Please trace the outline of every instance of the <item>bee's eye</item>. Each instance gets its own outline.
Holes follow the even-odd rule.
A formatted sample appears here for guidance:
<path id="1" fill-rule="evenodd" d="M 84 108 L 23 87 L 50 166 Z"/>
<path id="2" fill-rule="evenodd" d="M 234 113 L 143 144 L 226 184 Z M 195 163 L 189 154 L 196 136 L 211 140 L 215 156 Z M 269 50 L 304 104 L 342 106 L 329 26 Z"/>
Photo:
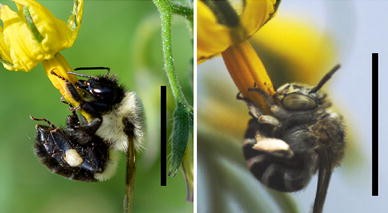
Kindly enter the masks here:
<path id="1" fill-rule="evenodd" d="M 316 106 L 316 102 L 311 98 L 305 95 L 301 94 L 290 94 L 288 95 L 282 99 L 283 106 L 287 109 L 290 110 L 307 110 L 314 109 Z"/>
<path id="2" fill-rule="evenodd" d="M 104 85 L 101 83 L 93 80 L 88 82 L 88 86 L 86 90 L 94 96 L 96 97 L 107 98 L 113 94 L 112 87 L 111 89 L 110 85 Z"/>
<path id="3" fill-rule="evenodd" d="M 91 87 L 90 91 L 91 91 L 92 94 L 99 96 L 99 95 L 104 96 L 108 96 L 112 94 L 112 89 L 108 87 L 100 86 L 98 87 L 94 86 L 96 87 Z"/>

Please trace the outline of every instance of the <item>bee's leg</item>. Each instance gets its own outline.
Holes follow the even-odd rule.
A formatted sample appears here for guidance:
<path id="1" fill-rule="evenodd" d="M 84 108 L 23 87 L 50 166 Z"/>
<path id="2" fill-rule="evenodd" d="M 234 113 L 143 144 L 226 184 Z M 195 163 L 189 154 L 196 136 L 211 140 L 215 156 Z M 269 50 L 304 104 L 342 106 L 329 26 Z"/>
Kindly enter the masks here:
<path id="1" fill-rule="evenodd" d="M 266 115 L 262 114 L 257 106 L 250 100 L 244 97 L 243 96 L 241 93 L 238 93 L 236 98 L 239 100 L 243 100 L 247 104 L 249 112 L 249 113 L 252 117 L 256 118 L 259 123 L 263 124 L 267 124 L 271 125 L 275 127 L 279 127 L 280 125 L 280 124 L 279 120 L 275 117 L 271 115 Z"/>
<path id="2" fill-rule="evenodd" d="M 261 89 L 256 87 L 255 85 L 253 88 L 249 88 L 248 91 L 253 92 L 255 92 L 262 96 L 268 104 L 269 105 L 271 106 L 275 104 L 271 95 L 270 95 Z"/>
<path id="3" fill-rule="evenodd" d="M 67 81 L 66 86 L 71 95 L 73 99 L 81 104 L 85 101 L 83 99 L 77 90 L 76 85 L 75 87 L 72 83 L 68 82 Z"/>
<path id="4" fill-rule="evenodd" d="M 102 121 L 103 120 L 99 118 L 95 118 L 89 122 L 85 123 L 87 124 L 82 124 L 80 127 L 80 129 L 82 129 L 87 132 L 91 134 L 94 134 L 98 129 L 101 125 Z"/>
<path id="5" fill-rule="evenodd" d="M 66 82 L 66 86 L 68 91 L 71 95 L 74 100 L 82 104 L 83 102 L 83 100 L 81 96 L 78 92 L 75 86 L 65 78 L 62 76 L 58 74 L 53 70 L 51 70 L 51 74 L 58 77 L 60 79 Z"/>
<path id="6" fill-rule="evenodd" d="M 237 101 L 238 100 L 242 100 L 246 102 L 249 101 L 247 98 L 245 98 L 241 92 L 238 92 L 236 96 Z"/>
<path id="7" fill-rule="evenodd" d="M 51 75 L 52 74 L 56 76 L 62 80 L 66 82 L 66 87 L 68 91 L 73 99 L 81 104 L 84 102 L 84 101 L 81 95 L 78 91 L 77 89 L 79 81 L 74 84 L 69 81 L 63 77 L 59 75 L 53 71 L 51 71 Z"/>
<path id="8" fill-rule="evenodd" d="M 63 96 L 61 96 L 60 101 L 61 102 L 69 106 L 69 110 L 71 111 L 75 111 L 80 109 L 80 108 L 79 104 L 78 106 L 74 106 L 68 102 L 67 102 Z"/>
<path id="9" fill-rule="evenodd" d="M 71 110 L 71 115 L 68 115 L 66 121 L 66 123 L 67 127 L 74 128 L 79 128 L 79 126 L 84 124 L 85 122 L 86 124 L 85 119 L 82 115 L 78 114 L 77 113 L 77 112 L 80 108 L 80 106 L 75 107 L 65 100 L 63 96 L 62 96 L 60 100 L 63 103 L 68 105 L 69 107 L 70 112 Z"/>
<path id="10" fill-rule="evenodd" d="M 38 118 L 34 117 L 31 115 L 30 114 L 30 119 L 36 121 L 43 121 L 47 123 L 50 127 L 56 129 L 57 127 L 55 125 L 45 118 Z"/>
<path id="11" fill-rule="evenodd" d="M 267 124 L 271 125 L 275 127 L 280 127 L 281 125 L 279 121 L 276 117 L 269 115 L 261 115 L 257 117 L 258 122 L 263 124 Z"/>
<path id="12" fill-rule="evenodd" d="M 275 117 L 271 115 L 265 115 L 261 113 L 259 109 L 255 106 L 249 103 L 247 103 L 249 111 L 249 114 L 253 117 L 257 119 L 257 123 L 258 122 L 262 124 L 266 124 L 270 125 L 274 127 L 280 127 L 281 125 L 279 120 Z"/>
<path id="13" fill-rule="evenodd" d="M 257 106 L 250 100 L 244 97 L 241 92 L 239 92 L 236 97 L 237 100 L 241 100 L 245 102 L 246 103 L 248 107 L 249 113 L 251 116 L 256 118 L 260 116 L 261 115 L 263 114 L 259 111 L 259 110 Z"/>
<path id="14" fill-rule="evenodd" d="M 72 106 L 69 102 L 68 103 L 62 95 L 60 98 L 60 102 L 61 102 L 67 105 Z"/>
<path id="15" fill-rule="evenodd" d="M 277 117 L 278 118 L 285 118 L 289 116 L 289 113 L 284 109 L 278 105 L 274 102 L 272 96 L 265 92 L 261 89 L 256 87 L 252 88 L 249 88 L 248 91 L 256 92 L 260 94 L 263 98 L 264 97 L 266 102 L 268 103 L 271 113 Z"/>
<path id="16" fill-rule="evenodd" d="M 67 116 L 66 123 L 67 127 L 73 128 L 77 128 L 81 126 L 82 125 L 78 116 L 75 110 L 71 110 L 72 114 Z"/>

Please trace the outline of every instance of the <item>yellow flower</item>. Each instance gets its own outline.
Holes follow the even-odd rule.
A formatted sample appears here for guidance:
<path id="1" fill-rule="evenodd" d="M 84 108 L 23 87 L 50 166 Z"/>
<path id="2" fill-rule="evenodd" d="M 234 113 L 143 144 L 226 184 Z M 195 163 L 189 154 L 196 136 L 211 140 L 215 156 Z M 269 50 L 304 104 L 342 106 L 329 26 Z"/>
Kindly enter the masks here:
<path id="1" fill-rule="evenodd" d="M 243 41 L 253 35 L 274 13 L 280 1 L 272 0 L 240 0 L 230 1 L 233 3 L 228 3 L 228 1 L 207 1 L 201 0 L 197 2 L 198 15 L 197 20 L 198 30 L 197 61 L 200 63 L 207 59 L 219 54 L 233 44 Z"/>
<path id="2" fill-rule="evenodd" d="M 242 94 L 247 98 L 253 101 L 265 111 L 269 109 L 263 97 L 257 93 L 249 92 L 248 89 L 255 86 L 267 93 L 271 95 L 275 92 L 270 79 L 262 62 L 247 39 L 250 37 L 272 17 L 276 11 L 279 4 L 280 0 L 236 0 L 229 3 L 228 1 L 202 0 L 198 2 L 198 25 L 197 62 L 199 63 L 221 53 L 225 63 L 232 78 Z"/>
<path id="3" fill-rule="evenodd" d="M 0 28 L 0 61 L 7 70 L 18 71 L 29 71 L 34 68 L 37 64 L 42 63 L 51 82 L 60 92 L 69 103 L 75 106 L 80 105 L 72 97 L 68 91 L 64 79 L 73 82 L 77 80 L 74 76 L 67 73 L 72 69 L 63 57 L 59 52 L 63 49 L 71 47 L 77 37 L 82 19 L 84 0 L 74 0 L 73 10 L 72 13 L 66 22 L 53 16 L 50 11 L 34 0 L 13 0 L 17 7 L 17 12 L 13 11 L 6 5 L 0 4 L 0 20 L 2 24 Z M 61 76 L 63 79 L 57 77 Z"/>
<path id="4" fill-rule="evenodd" d="M 82 9 L 83 1 L 75 1 L 77 13 L 77 16 L 72 16 L 67 23 L 54 17 L 47 9 L 34 0 L 14 0 L 18 8 L 17 12 L 13 11 L 6 5 L 0 5 L 0 18 L 3 24 L 1 31 L 0 41 L 1 57 L 4 62 L 3 64 L 6 69 L 16 71 L 20 70 L 29 71 L 39 63 L 45 60 L 49 60 L 55 56 L 61 50 L 72 46 L 77 36 L 82 16 Z"/>

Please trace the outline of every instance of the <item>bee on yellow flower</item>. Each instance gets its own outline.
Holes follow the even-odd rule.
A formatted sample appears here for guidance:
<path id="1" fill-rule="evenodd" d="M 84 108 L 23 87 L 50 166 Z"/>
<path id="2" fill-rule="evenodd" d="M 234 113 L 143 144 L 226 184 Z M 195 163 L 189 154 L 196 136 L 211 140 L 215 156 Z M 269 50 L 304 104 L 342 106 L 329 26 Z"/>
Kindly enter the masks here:
<path id="1" fill-rule="evenodd" d="M 298 57 L 297 52 L 298 44 L 292 41 L 299 41 L 295 35 L 285 38 L 283 28 L 277 28 L 277 33 L 269 26 L 280 1 L 216 1 L 208 0 L 199 2 L 198 9 L 198 53 L 197 58 L 198 64 L 216 55 L 220 54 L 233 81 L 239 92 L 237 98 L 244 101 L 247 105 L 251 118 L 245 131 L 243 151 L 247 166 L 253 175 L 266 186 L 281 192 L 297 191 L 306 186 L 313 174 L 318 173 L 319 178 L 313 212 L 322 212 L 331 173 L 341 160 L 343 156 L 344 146 L 344 131 L 341 116 L 326 109 L 330 104 L 328 99 L 323 102 L 325 95 L 319 90 L 340 66 L 336 66 L 319 81 L 314 82 L 315 87 L 312 87 L 289 83 L 277 88 L 276 92 L 264 65 L 248 39 L 257 31 L 268 22 L 267 35 L 272 32 L 277 34 L 264 38 L 268 48 L 273 47 L 287 51 L 285 43 L 290 42 L 294 45 L 293 49 L 286 53 L 280 53 L 284 57 L 292 58 Z M 242 119 L 235 116 L 235 120 L 231 119 L 231 110 L 226 117 L 217 119 L 216 114 L 222 114 L 221 109 L 213 110 L 218 112 L 212 114 L 208 108 L 204 114 L 208 113 L 211 117 L 211 123 L 221 123 L 220 133 L 229 133 L 225 126 L 234 126 Z M 220 155 L 216 157 L 208 156 L 206 162 L 213 167 L 219 166 L 218 171 L 223 171 L 222 163 L 215 162 L 219 157 L 224 160 L 225 156 Z M 318 57 L 312 57 L 316 60 L 314 64 L 320 68 L 325 61 Z M 206 142 L 209 138 L 201 137 L 207 148 L 198 147 L 203 151 L 212 145 Z M 320 119 L 318 115 L 322 110 L 330 120 Z M 312 39 L 307 39 L 308 42 L 299 45 L 305 49 L 311 43 Z M 214 149 L 205 151 L 214 155 L 221 151 Z M 303 68 L 311 64 L 301 63 L 294 63 L 299 67 Z M 301 155 L 314 159 L 297 161 Z M 323 134 L 317 129 L 324 129 L 329 130 Z M 317 47 L 316 55 L 323 55 Z M 308 72 L 315 71 L 316 67 L 311 67 Z M 213 134 L 210 138 L 216 144 Z M 308 143 L 315 144 L 310 148 Z M 202 134 L 209 133 L 203 130 Z M 263 51 L 258 48 L 258 52 Z M 207 104 L 212 107 L 217 106 Z"/>

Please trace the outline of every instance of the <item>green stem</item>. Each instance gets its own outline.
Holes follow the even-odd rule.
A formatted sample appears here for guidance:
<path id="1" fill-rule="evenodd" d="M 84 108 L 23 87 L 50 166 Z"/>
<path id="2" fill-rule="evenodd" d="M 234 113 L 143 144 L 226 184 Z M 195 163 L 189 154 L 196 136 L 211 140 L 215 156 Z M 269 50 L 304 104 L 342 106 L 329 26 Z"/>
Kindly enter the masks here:
<path id="1" fill-rule="evenodd" d="M 190 8 L 180 5 L 172 3 L 171 4 L 171 9 L 174 14 L 180 15 L 184 17 L 190 22 L 191 26 L 193 26 L 193 10 Z"/>
<path id="2" fill-rule="evenodd" d="M 173 12 L 171 4 L 169 0 L 153 0 L 154 4 L 158 9 L 160 14 L 161 22 L 161 27 L 162 47 L 165 71 L 169 82 L 172 93 L 176 101 L 183 104 L 185 108 L 191 111 L 191 108 L 184 95 L 182 88 L 177 79 L 175 72 L 174 64 L 174 60 L 172 52 L 171 26 L 172 18 L 172 14 Z"/>

